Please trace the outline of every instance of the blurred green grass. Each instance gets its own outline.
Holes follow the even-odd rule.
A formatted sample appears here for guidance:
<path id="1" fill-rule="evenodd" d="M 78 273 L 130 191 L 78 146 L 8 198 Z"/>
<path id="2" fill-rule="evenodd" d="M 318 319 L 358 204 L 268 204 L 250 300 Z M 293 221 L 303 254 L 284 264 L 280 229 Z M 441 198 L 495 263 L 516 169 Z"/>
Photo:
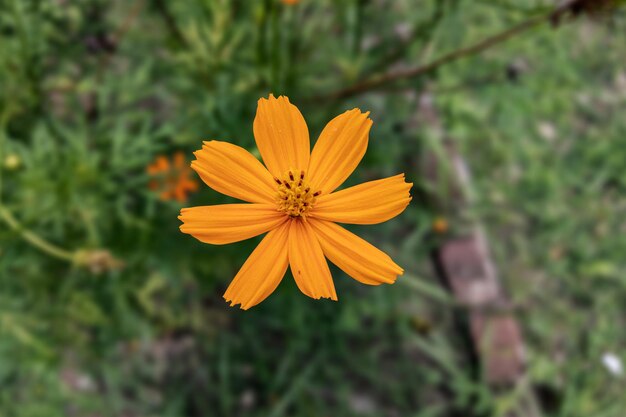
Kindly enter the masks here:
<path id="1" fill-rule="evenodd" d="M 421 78 L 347 100 L 313 101 L 310 97 L 350 85 L 362 77 L 395 66 L 419 64 L 504 29 L 551 3 L 537 0 L 520 2 L 309 0 L 288 8 L 277 1 L 196 0 L 187 2 L 135 1 L 0 0 L 0 202 L 26 229 L 69 252 L 107 250 L 126 266 L 98 273 L 41 252 L 14 229 L 0 225 L 0 416 L 357 416 L 504 416 L 516 397 L 529 389 L 538 393 L 545 416 L 620 416 L 626 406 L 623 380 L 603 368 L 601 357 L 611 351 L 626 361 L 624 251 L 626 100 L 626 23 L 622 10 L 611 18 L 579 21 L 557 28 L 545 26 L 477 56 L 451 64 Z M 253 150 L 252 124 L 257 99 L 270 93 L 289 95 L 306 117 L 313 139 L 331 117 L 352 106 L 371 111 L 374 122 L 368 153 L 349 183 L 405 172 L 415 184 L 413 204 L 400 217 L 385 224 L 355 230 L 392 255 L 408 271 L 394 286 L 363 287 L 333 268 L 340 302 L 313 301 L 300 294 L 288 275 L 273 296 L 247 313 L 227 307 L 220 296 L 258 240 L 219 247 L 206 246 L 178 232 L 178 203 L 159 201 L 144 170 L 156 157 L 182 150 L 190 157 L 206 138 L 227 140 Z M 527 340 L 529 370 L 526 384 L 507 394 L 490 390 L 473 364 L 454 320 L 455 308 L 439 288 L 429 263 L 429 252 L 438 241 L 429 230 L 435 216 L 446 216 L 454 231 L 462 231 L 468 217 L 480 219 L 487 227 L 500 273 L 510 291 Z M 474 208 L 459 214 L 450 200 L 432 204 L 431 194 L 441 198 L 446 191 L 421 176 L 422 155 L 440 146 L 441 133 L 411 122 L 425 93 L 432 97 L 445 130 L 467 159 L 476 184 Z M 222 203 L 229 200 L 203 186 L 185 206 Z"/>

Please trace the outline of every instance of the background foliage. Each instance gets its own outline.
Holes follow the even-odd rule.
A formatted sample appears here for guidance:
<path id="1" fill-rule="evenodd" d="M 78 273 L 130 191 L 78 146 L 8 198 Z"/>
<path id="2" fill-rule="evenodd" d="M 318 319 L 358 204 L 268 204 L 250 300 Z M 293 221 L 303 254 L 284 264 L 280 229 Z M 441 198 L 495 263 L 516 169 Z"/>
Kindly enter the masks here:
<path id="1" fill-rule="evenodd" d="M 238 1 L 0 0 L 0 391 L 0 415 L 21 417 L 88 416 L 474 416 L 505 415 L 523 391 L 536 391 L 545 416 L 620 416 L 626 408 L 623 377 L 604 368 L 601 357 L 610 352 L 626 361 L 625 188 L 626 23 L 623 12 L 553 26 L 546 24 L 485 52 L 351 98 L 329 98 L 328 94 L 377 74 L 419 65 L 551 9 L 550 1 L 346 0 L 303 0 L 291 7 L 274 0 Z M 355 106 L 372 111 L 374 123 L 368 153 L 349 183 L 405 172 L 415 185 L 411 207 L 393 222 L 356 230 L 390 253 L 407 271 L 394 286 L 365 288 L 334 269 L 340 303 L 314 301 L 302 296 L 288 276 L 273 296 L 247 313 L 227 307 L 220 296 L 258 240 L 221 247 L 206 246 L 179 232 L 176 217 L 181 207 L 230 201 L 204 186 L 185 204 L 159 200 L 145 168 L 158 156 L 197 150 L 204 138 L 224 139 L 254 151 L 252 125 L 257 99 L 270 93 L 289 95 L 306 117 L 313 138 L 334 115 Z M 433 218 L 444 216 L 451 226 L 450 235 L 463 231 L 468 218 L 480 219 L 487 227 L 501 275 L 509 289 L 527 338 L 529 365 L 527 380 L 511 393 L 494 392 L 485 385 L 453 320 L 455 308 L 431 272 L 429 252 L 439 239 L 432 230 Z M 440 185 L 429 183 L 422 175 L 423 154 L 441 149 L 442 134 L 452 137 L 471 167 L 476 185 L 473 210 L 459 214 Z M 430 99 L 445 132 L 430 128 L 417 110 Z"/>

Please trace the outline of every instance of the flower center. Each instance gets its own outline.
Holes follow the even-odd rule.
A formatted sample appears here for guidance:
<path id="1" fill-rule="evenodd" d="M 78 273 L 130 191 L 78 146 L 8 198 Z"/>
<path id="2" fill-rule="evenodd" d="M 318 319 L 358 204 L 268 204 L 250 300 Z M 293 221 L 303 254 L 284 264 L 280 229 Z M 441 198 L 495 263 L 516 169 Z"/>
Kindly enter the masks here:
<path id="1" fill-rule="evenodd" d="M 278 186 L 276 201 L 278 206 L 278 210 L 292 217 L 306 217 L 308 211 L 312 208 L 316 201 L 316 197 L 320 195 L 321 191 L 312 191 L 306 180 L 304 170 L 297 174 L 291 170 L 286 173 L 282 179 L 274 178 Z"/>

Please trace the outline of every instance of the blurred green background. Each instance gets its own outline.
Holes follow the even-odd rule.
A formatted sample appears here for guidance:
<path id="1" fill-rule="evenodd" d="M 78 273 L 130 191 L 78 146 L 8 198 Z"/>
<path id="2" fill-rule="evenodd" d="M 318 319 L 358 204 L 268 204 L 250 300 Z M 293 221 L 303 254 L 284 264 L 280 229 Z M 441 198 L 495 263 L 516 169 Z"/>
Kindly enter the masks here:
<path id="1" fill-rule="evenodd" d="M 417 66 L 551 10 L 555 3 L 547 0 L 303 0 L 291 6 L 276 0 L 82 0 L 0 0 L 0 417 L 283 416 L 505 416 L 522 394 L 533 392 L 544 416 L 619 417 L 626 414 L 626 377 L 617 365 L 626 358 L 626 65 L 626 16 L 623 9 L 591 15 L 583 8 L 558 25 L 545 23 L 479 54 L 441 66 L 421 76 L 341 100 L 327 95 L 381 73 Z M 220 296 L 259 239 L 214 248 L 179 232 L 179 208 L 231 201 L 201 184 L 185 203 L 162 196 L 163 178 L 148 173 L 148 166 L 182 152 L 189 161 L 203 139 L 227 140 L 256 152 L 251 128 L 259 96 L 287 94 L 305 115 L 313 140 L 328 120 L 352 106 L 372 111 L 373 125 L 368 152 L 349 184 L 404 172 L 414 184 L 412 204 L 401 216 L 382 225 L 350 228 L 388 252 L 407 271 L 394 286 L 366 287 L 332 269 L 340 301 L 312 300 L 299 293 L 290 275 L 266 301 L 247 312 L 228 307 Z M 513 390 L 491 390 L 469 356 L 467 342 L 454 323 L 458 309 L 437 281 L 429 254 L 443 238 L 463 233 L 472 218 L 485 225 L 499 273 L 511 297 L 526 340 L 528 373 Z M 443 186 L 424 177 L 424 155 L 441 152 L 443 137 L 452 139 L 472 171 L 475 188 L 472 208 L 459 211 Z M 420 112 L 426 102 L 443 127 L 436 130 Z M 433 231 L 435 219 L 446 219 L 449 231 Z"/>

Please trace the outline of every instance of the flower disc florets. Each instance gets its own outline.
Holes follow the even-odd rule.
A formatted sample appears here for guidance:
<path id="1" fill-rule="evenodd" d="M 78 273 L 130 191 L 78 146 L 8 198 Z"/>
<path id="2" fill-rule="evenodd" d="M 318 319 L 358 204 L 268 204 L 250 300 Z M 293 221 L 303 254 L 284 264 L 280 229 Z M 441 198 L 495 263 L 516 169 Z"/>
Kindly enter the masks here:
<path id="1" fill-rule="evenodd" d="M 305 218 L 307 214 L 312 208 L 316 201 L 316 197 L 320 195 L 321 191 L 312 191 L 306 180 L 304 171 L 297 172 L 290 169 L 281 179 L 275 178 L 278 188 L 276 200 L 278 207 L 278 211 L 283 212 L 291 217 L 300 217 Z"/>

